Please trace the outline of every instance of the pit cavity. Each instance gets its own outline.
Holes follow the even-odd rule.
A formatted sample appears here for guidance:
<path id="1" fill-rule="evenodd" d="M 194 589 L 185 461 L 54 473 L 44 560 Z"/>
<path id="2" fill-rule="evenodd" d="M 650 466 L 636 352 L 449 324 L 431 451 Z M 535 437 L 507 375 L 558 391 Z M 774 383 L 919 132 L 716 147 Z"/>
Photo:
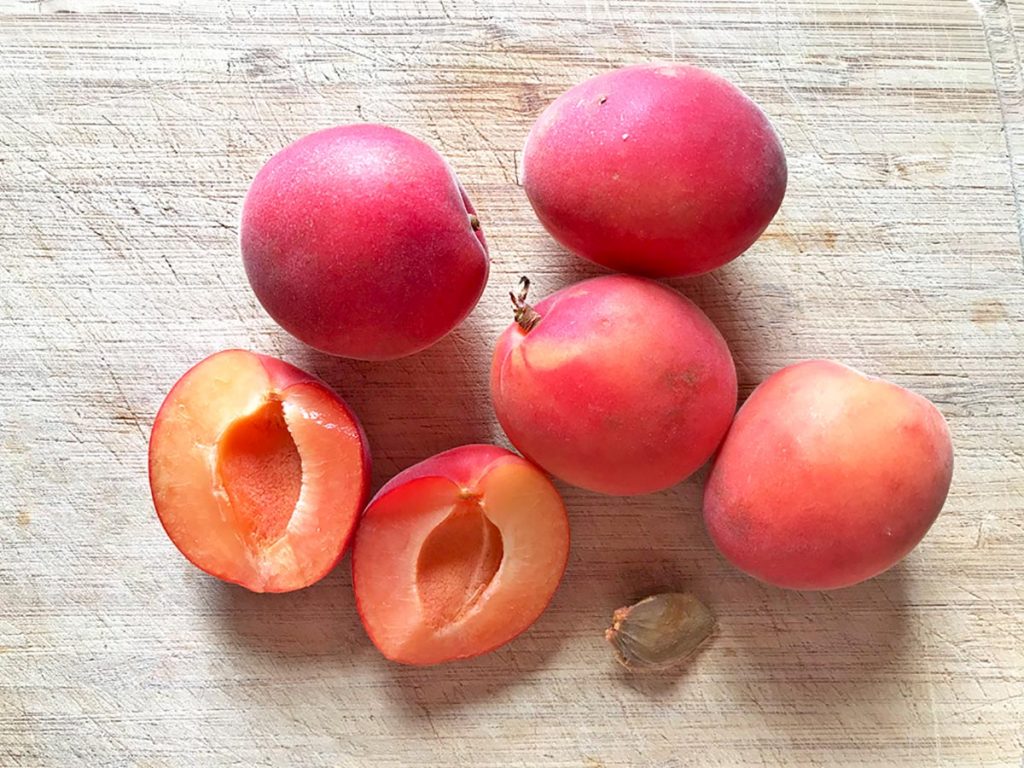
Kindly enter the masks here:
<path id="1" fill-rule="evenodd" d="M 425 620 L 431 627 L 440 628 L 459 619 L 476 604 L 487 587 L 493 580 L 503 559 L 503 543 L 500 531 L 485 515 L 477 497 L 468 496 L 459 500 L 451 514 L 431 531 L 421 548 L 417 564 L 417 586 Z"/>
<path id="2" fill-rule="evenodd" d="M 233 421 L 219 439 L 217 451 L 217 472 L 236 519 L 236 524 L 249 541 L 257 548 L 281 538 L 295 509 L 301 489 L 301 459 L 285 419 L 281 400 L 271 397 L 260 408 Z"/>

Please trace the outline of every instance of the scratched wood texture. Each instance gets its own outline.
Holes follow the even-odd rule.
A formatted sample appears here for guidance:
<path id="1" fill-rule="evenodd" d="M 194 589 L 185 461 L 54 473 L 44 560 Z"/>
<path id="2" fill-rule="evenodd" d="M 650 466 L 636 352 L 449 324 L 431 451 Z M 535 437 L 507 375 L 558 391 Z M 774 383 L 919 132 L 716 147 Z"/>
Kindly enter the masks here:
<path id="1" fill-rule="evenodd" d="M 1024 93 L 1020 53 L 1024 8 L 996 0 L 725 0 L 622 2 L 403 0 L 327 1 L 0 0 L 0 738 L 0 766 L 613 766 L 1022 765 L 1024 711 L 1024 276 Z M 521 146 L 533 118 L 564 87 L 610 67 L 652 59 L 672 59 L 710 66 L 746 87 L 777 123 L 790 158 L 790 187 L 781 214 L 749 254 L 710 276 L 673 283 L 708 311 L 733 346 L 744 396 L 773 369 L 802 358 L 828 355 L 913 388 L 937 402 L 953 430 L 957 465 L 947 508 L 920 548 L 898 567 L 870 583 L 829 594 L 784 593 L 743 577 L 714 553 L 698 519 L 700 477 L 664 493 L 625 501 L 567 489 L 574 539 L 569 572 L 549 610 L 529 633 L 489 657 L 430 670 L 390 666 L 370 646 L 354 612 L 347 562 L 317 587 L 287 596 L 258 596 L 214 582 L 186 564 L 165 538 L 147 497 L 146 446 L 153 416 L 168 388 L 189 365 L 219 349 L 238 346 L 282 356 L 321 375 L 341 391 L 363 418 L 375 454 L 375 485 L 417 460 L 466 441 L 504 441 L 490 408 L 485 378 L 491 346 L 509 319 L 506 292 L 522 272 L 533 276 L 538 295 L 598 272 L 558 249 L 537 223 L 516 180 Z M 237 216 L 248 181 L 267 156 L 304 132 L 360 119 L 390 123 L 425 138 L 448 156 L 478 206 L 492 248 L 493 276 L 478 309 L 452 336 L 421 355 L 384 365 L 337 361 L 303 348 L 264 316 L 247 287 L 237 249 Z M 711 604 L 722 625 L 716 641 L 678 674 L 639 679 L 620 672 L 601 636 L 613 608 L 658 586 L 689 587 Z"/>

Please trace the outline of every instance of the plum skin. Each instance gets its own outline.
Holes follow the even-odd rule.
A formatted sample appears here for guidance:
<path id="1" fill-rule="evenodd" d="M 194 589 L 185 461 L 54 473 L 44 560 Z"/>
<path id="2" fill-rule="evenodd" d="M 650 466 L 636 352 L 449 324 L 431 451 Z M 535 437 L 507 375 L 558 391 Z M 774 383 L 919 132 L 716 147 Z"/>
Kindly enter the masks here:
<path id="1" fill-rule="evenodd" d="M 656 277 L 695 275 L 715 269 L 740 255 L 756 241 L 780 208 L 788 177 L 784 150 L 768 118 L 747 95 L 719 75 L 693 66 L 652 64 L 627 67 L 599 75 L 566 91 L 543 112 L 530 131 L 523 154 L 523 187 L 539 219 L 555 239 L 574 253 L 614 270 Z"/>
<path id="2" fill-rule="evenodd" d="M 767 583 L 790 589 L 822 590 L 849 586 L 873 577 L 895 565 L 918 544 L 935 521 L 945 501 L 952 479 L 953 451 L 948 425 L 936 407 L 920 395 L 829 360 L 810 360 L 784 368 L 761 383 L 740 410 L 714 462 L 704 493 L 704 518 L 710 536 L 721 553 L 739 569 Z"/>
<path id="3" fill-rule="evenodd" d="M 468 315 L 483 292 L 489 269 L 487 246 L 472 204 L 449 165 L 433 148 L 413 136 L 385 125 L 342 125 L 309 134 L 278 152 L 256 174 L 243 205 L 239 240 L 246 273 L 259 302 L 282 327 L 298 339 L 329 354 L 368 360 L 394 359 L 420 351 L 442 338 Z"/>
<path id="4" fill-rule="evenodd" d="M 527 333 L 515 322 L 500 337 L 492 360 L 491 391 L 498 420 L 515 448 L 544 469 L 572 485 L 611 495 L 632 495 L 658 491 L 682 481 L 707 461 L 726 433 L 736 408 L 737 377 L 728 345 L 700 308 L 673 290 L 648 279 L 624 275 L 611 275 L 581 282 L 550 295 L 534 306 L 542 320 Z"/>

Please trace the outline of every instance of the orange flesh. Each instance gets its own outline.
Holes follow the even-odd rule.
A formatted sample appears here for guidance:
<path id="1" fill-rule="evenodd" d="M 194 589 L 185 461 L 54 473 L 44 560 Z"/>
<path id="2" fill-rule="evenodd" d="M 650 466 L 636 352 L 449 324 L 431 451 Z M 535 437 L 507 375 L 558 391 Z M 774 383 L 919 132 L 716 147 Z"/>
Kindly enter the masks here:
<path id="1" fill-rule="evenodd" d="M 218 474 L 236 519 L 236 524 L 254 547 L 260 547 L 281 538 L 294 512 L 301 488 L 301 459 L 285 420 L 281 401 L 272 396 L 262 407 L 235 420 L 223 433 L 218 443 Z"/>
<path id="2" fill-rule="evenodd" d="M 357 423 L 334 393 L 283 362 L 232 349 L 207 358 L 182 377 L 167 398 L 156 419 L 150 445 L 150 481 L 157 512 L 171 540 L 191 562 L 211 574 L 258 592 L 283 592 L 305 587 L 323 577 L 343 554 L 363 505 L 367 479 L 363 440 Z"/>
<path id="3" fill-rule="evenodd" d="M 438 629 L 456 620 L 476 603 L 497 572 L 503 556 L 503 545 L 500 531 L 484 514 L 476 498 L 461 499 L 450 515 L 434 528 L 424 542 L 418 557 L 416 580 L 425 622 Z"/>
<path id="4" fill-rule="evenodd" d="M 370 504 L 360 523 L 353 553 L 353 579 L 361 618 L 373 642 L 389 659 L 412 664 L 429 664 L 475 656 L 504 644 L 531 625 L 550 600 L 565 567 L 569 542 L 568 522 L 560 496 L 544 475 L 519 457 L 510 456 L 494 463 L 469 494 L 452 480 L 439 476 L 424 476 L 395 487 Z"/>

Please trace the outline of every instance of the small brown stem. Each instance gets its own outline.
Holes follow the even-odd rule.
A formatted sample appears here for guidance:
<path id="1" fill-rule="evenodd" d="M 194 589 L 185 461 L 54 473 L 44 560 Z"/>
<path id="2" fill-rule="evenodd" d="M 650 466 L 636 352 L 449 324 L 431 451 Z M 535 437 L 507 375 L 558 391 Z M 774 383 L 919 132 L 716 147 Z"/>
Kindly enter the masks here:
<path id="1" fill-rule="evenodd" d="M 524 332 L 529 332 L 538 324 L 542 317 L 535 309 L 526 302 L 527 295 L 530 285 L 530 281 L 525 275 L 520 278 L 520 289 L 518 294 L 510 291 L 510 295 L 514 309 L 514 319 Z"/>
<path id="2" fill-rule="evenodd" d="M 469 222 L 472 230 L 477 231 L 480 229 L 480 222 L 478 217 L 474 214 L 469 214 Z"/>

